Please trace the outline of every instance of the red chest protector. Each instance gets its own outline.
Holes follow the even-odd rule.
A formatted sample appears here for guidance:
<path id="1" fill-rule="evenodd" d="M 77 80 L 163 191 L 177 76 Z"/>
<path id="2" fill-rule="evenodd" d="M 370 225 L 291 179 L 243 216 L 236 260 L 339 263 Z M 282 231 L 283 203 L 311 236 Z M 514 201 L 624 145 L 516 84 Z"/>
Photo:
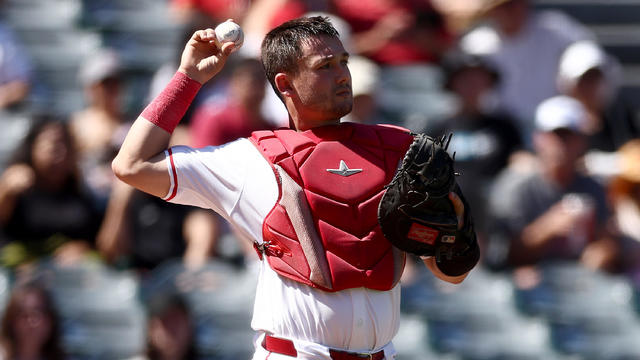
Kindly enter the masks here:
<path id="1" fill-rule="evenodd" d="M 343 123 L 300 132 L 288 129 L 254 132 L 250 139 L 272 165 L 279 185 L 279 200 L 264 220 L 262 250 L 270 265 L 278 274 L 305 284 L 328 291 L 339 291 L 344 289 L 364 287 L 377 290 L 389 290 L 398 282 L 404 268 L 405 255 L 390 244 L 381 233 L 377 218 L 377 209 L 386 184 L 390 182 L 413 137 L 404 129 L 386 126 Z"/>

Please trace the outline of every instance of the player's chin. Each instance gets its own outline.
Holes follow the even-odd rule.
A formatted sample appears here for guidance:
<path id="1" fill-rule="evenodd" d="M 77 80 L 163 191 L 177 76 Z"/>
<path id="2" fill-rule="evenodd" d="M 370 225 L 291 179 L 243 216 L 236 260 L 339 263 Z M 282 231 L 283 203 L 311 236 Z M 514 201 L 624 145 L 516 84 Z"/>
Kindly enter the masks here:
<path id="1" fill-rule="evenodd" d="M 341 118 L 345 116 L 351 112 L 353 107 L 353 103 L 351 101 L 350 103 L 346 103 L 341 105 L 342 106 L 336 106 L 334 109 L 335 115 L 336 113 L 336 118 Z"/>
<path id="2" fill-rule="evenodd" d="M 347 114 L 352 111 L 353 105 L 353 98 L 350 92 L 348 94 L 340 95 L 342 96 L 337 96 L 334 102 L 334 106 L 333 107 L 335 112 L 341 114 L 339 115 L 343 116 Z"/>

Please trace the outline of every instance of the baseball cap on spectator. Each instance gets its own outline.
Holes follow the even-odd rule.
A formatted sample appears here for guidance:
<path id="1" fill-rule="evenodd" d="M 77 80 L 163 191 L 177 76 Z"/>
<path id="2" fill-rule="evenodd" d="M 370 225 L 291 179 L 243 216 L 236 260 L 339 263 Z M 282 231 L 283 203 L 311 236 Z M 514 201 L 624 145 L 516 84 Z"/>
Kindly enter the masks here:
<path id="1" fill-rule="evenodd" d="M 441 63 L 445 76 L 445 88 L 449 88 L 452 80 L 454 77 L 463 71 L 469 69 L 480 69 L 486 71 L 492 81 L 494 86 L 497 85 L 500 79 L 499 74 L 496 67 L 491 63 L 489 59 L 483 56 L 466 52 L 459 50 L 453 50 L 444 55 Z"/>
<path id="2" fill-rule="evenodd" d="M 559 89 L 564 92 L 572 88 L 582 76 L 590 70 L 595 69 L 599 69 L 604 72 L 607 65 L 607 57 L 604 51 L 596 44 L 591 41 L 580 41 L 571 45 L 565 50 L 560 59 L 559 64 L 557 80 Z"/>
<path id="3" fill-rule="evenodd" d="M 562 129 L 567 129 L 579 133 L 584 133 L 584 123 L 588 117 L 588 113 L 582 104 L 578 101 L 570 97 L 560 95 L 548 99 L 539 104 L 536 110 L 535 119 L 535 126 L 538 131 L 546 132 L 550 132 Z"/>
<path id="4" fill-rule="evenodd" d="M 122 65 L 120 57 L 116 51 L 112 49 L 105 48 L 98 51 L 91 56 L 88 57 L 80 68 L 79 79 L 83 86 L 87 86 L 98 83 L 110 78 L 118 77 L 122 70 Z"/>

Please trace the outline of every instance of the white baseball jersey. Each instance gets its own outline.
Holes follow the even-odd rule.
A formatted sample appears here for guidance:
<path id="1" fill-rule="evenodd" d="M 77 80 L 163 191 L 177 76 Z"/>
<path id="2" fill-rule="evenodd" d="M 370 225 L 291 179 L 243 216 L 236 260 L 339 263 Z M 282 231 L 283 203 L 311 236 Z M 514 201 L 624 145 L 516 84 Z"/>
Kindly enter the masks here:
<path id="1" fill-rule="evenodd" d="M 350 289 L 337 292 L 325 292 L 280 276 L 270 268 L 267 261 L 263 259 L 258 281 L 252 324 L 253 329 L 279 337 L 324 345 L 329 347 L 357 352 L 368 352 L 380 349 L 391 342 L 399 327 L 400 307 L 400 285 L 388 291 L 377 291 L 364 288 Z M 224 217 L 248 240 L 262 243 L 262 227 L 264 219 L 277 201 L 279 188 L 271 166 L 248 139 L 241 139 L 225 145 L 195 149 L 183 146 L 174 147 L 166 151 L 168 169 L 171 179 L 171 187 L 165 199 L 170 202 L 213 209 Z M 323 354 L 312 354 L 308 358 L 324 358 Z M 393 355 L 385 350 L 389 359 Z"/>

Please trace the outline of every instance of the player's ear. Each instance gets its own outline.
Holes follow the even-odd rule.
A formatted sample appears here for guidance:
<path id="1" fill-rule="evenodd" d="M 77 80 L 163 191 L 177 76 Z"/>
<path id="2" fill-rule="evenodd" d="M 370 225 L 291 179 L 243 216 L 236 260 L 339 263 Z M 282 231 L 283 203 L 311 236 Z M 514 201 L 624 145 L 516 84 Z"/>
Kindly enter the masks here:
<path id="1" fill-rule="evenodd" d="M 294 89 L 289 76 L 287 74 L 283 73 L 279 73 L 275 75 L 275 83 L 276 87 L 281 94 L 285 97 L 290 97 L 294 94 Z"/>

